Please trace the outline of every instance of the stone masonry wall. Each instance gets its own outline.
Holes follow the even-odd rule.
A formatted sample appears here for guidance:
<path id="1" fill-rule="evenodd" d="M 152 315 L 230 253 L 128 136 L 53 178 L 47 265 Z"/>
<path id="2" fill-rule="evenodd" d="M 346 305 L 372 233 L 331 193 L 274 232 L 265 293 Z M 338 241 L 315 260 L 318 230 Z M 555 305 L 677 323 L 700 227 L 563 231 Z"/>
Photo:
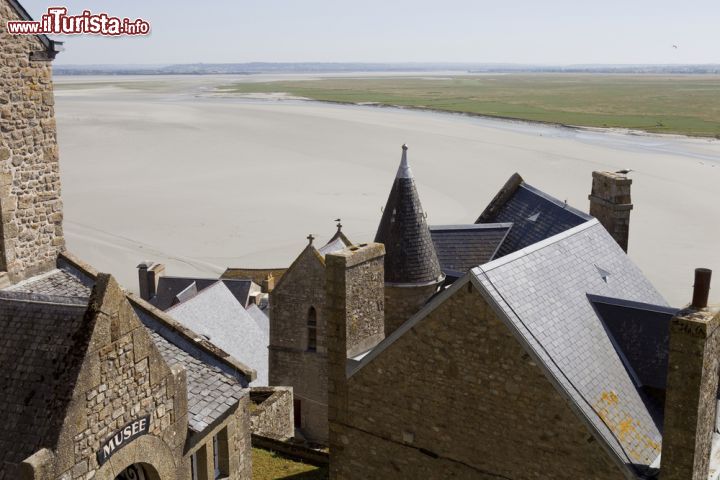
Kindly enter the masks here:
<path id="1" fill-rule="evenodd" d="M 327 365 L 325 335 L 326 324 L 325 317 L 325 269 L 321 259 L 314 247 L 308 246 L 299 256 L 270 294 L 270 314 L 269 385 L 292 386 L 295 398 L 301 402 L 300 410 L 302 426 L 302 432 L 308 440 L 320 443 L 327 442 Z M 315 307 L 317 323 L 316 352 L 307 351 L 307 315 L 311 307 Z"/>
<path id="2" fill-rule="evenodd" d="M 239 401 L 239 406 L 234 415 L 234 420 L 228 427 L 229 440 L 231 444 L 230 461 L 230 471 L 232 473 L 228 480 L 250 480 L 252 477 L 252 453 L 250 429 L 250 399 L 248 394 Z"/>
<path id="3" fill-rule="evenodd" d="M 589 213 L 601 223 L 626 253 L 628 249 L 630 213 L 633 208 L 631 201 L 631 188 L 632 180 L 623 175 L 610 172 L 601 172 L 597 171 L 592 174 L 593 179 L 591 193 L 589 197 L 590 203 L 590 209 Z"/>
<path id="4" fill-rule="evenodd" d="M 279 440 L 286 440 L 294 436 L 293 398 L 293 390 L 289 387 L 258 387 L 250 389 L 251 406 L 250 423 L 251 433 Z"/>
<path id="5" fill-rule="evenodd" d="M 710 461 L 717 411 L 718 373 L 720 366 L 720 315 L 714 316 L 711 312 L 684 310 L 672 319 L 670 330 L 667 391 L 666 398 L 662 451 L 661 480 L 706 480 L 710 472 Z"/>
<path id="6" fill-rule="evenodd" d="M 43 60 L 30 60 L 30 53 L 44 51 L 45 47 L 36 36 L 10 36 L 5 30 L 5 21 L 18 18 L 15 12 L 5 0 L 0 0 L 0 117 L 0 209 L 2 220 L 0 235 L 0 271 L 7 271 L 13 282 L 53 267 L 58 253 L 64 249 L 62 201 L 60 195 L 60 183 L 51 63 Z"/>
<path id="7" fill-rule="evenodd" d="M 83 480 L 94 478 L 99 467 L 95 453 L 103 443 L 125 425 L 146 415 L 150 415 L 150 435 L 160 438 L 169 458 L 182 459 L 187 427 L 187 396 L 185 371 L 180 368 L 170 369 L 161 357 L 146 330 L 137 318 L 124 293 L 111 277 L 104 281 L 101 276 L 95 291 L 97 295 L 91 299 L 91 307 L 97 316 L 93 335 L 62 430 L 56 454 L 56 472 L 60 480 Z M 152 452 L 144 452 L 150 465 L 168 461 Z M 162 465 L 167 470 L 175 471 L 180 465 Z"/>
<path id="8" fill-rule="evenodd" d="M 432 284 L 423 286 L 400 286 L 386 285 L 384 293 L 385 301 L 385 336 L 388 336 L 412 316 L 420 310 L 438 289 L 439 284 Z"/>
<path id="9" fill-rule="evenodd" d="M 331 425 L 331 478 L 356 479 L 376 478 L 571 479 L 624 479 L 624 475 L 536 364 L 475 288 L 469 284 L 461 287 L 420 322 L 347 380 L 345 412 L 340 411 Z"/>

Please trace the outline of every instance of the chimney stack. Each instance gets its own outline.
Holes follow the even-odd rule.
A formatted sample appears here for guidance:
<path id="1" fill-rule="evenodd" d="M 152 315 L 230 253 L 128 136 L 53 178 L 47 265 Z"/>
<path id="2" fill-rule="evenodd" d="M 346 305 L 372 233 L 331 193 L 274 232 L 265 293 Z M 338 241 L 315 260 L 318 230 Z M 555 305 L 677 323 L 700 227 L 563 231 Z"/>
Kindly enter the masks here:
<path id="1" fill-rule="evenodd" d="M 343 446 L 342 438 L 347 409 L 347 359 L 370 349 L 384 338 L 384 262 L 385 250 L 382 244 L 372 243 L 368 245 L 352 246 L 338 252 L 327 254 L 325 258 L 326 266 L 326 335 L 328 370 L 328 412 L 330 453 L 331 459 L 342 456 Z M 331 461 L 330 478 L 338 478 L 337 472 L 332 468 L 339 463 Z"/>
<path id="2" fill-rule="evenodd" d="M 598 219 L 626 253 L 628 249 L 630 212 L 633 208 L 631 201 L 631 188 L 632 180 L 626 177 L 625 173 L 619 173 L 596 171 L 591 174 L 593 178 L 591 194 L 589 196 L 590 204 L 590 215 Z"/>
<path id="3" fill-rule="evenodd" d="M 660 475 L 661 480 L 708 480 L 713 433 L 716 424 L 718 383 L 718 369 L 720 365 L 720 315 L 715 315 L 706 308 L 711 272 L 707 269 L 697 269 L 692 305 L 679 313 L 671 320 L 667 382 Z"/>
<path id="4" fill-rule="evenodd" d="M 162 264 L 146 261 L 141 263 L 137 266 L 138 270 L 139 288 L 139 293 L 141 298 L 149 302 L 156 295 L 159 278 L 165 274 L 165 266 Z"/>

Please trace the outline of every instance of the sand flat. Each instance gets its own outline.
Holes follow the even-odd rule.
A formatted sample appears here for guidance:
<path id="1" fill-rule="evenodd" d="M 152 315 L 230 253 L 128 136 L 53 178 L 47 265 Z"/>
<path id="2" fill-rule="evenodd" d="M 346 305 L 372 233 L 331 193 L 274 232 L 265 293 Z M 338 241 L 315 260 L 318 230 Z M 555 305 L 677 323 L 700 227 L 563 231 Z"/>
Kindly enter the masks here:
<path id="1" fill-rule="evenodd" d="M 305 245 L 307 233 L 315 233 L 321 242 L 334 233 L 334 219 L 341 216 L 347 234 L 357 242 L 372 240 L 399 161 L 401 144 L 406 141 L 421 198 L 431 224 L 472 222 L 509 176 L 517 170 L 526 181 L 587 211 L 592 170 L 631 168 L 634 182 L 629 254 L 672 304 L 681 305 L 690 299 L 693 267 L 704 266 L 720 271 L 720 224 L 720 141 L 573 129 L 453 115 L 366 106 L 346 106 L 291 100 L 218 97 L 213 87 L 236 81 L 263 81 L 289 78 L 281 75 L 242 78 L 210 76 L 57 77 L 56 101 L 68 249 L 103 271 L 112 272 L 127 289 L 137 289 L 135 265 L 146 258 L 168 264 L 168 274 L 217 275 L 227 266 L 287 266 Z M 713 290 L 710 300 L 720 304 L 720 289 Z"/>

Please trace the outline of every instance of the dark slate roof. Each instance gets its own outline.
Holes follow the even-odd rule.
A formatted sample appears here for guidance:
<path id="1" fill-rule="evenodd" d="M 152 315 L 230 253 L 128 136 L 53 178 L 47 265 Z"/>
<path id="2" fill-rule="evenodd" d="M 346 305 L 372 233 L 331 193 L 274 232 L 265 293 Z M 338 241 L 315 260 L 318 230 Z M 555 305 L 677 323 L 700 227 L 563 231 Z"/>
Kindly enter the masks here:
<path id="1" fill-rule="evenodd" d="M 167 340 L 156 332 L 148 329 L 150 335 L 165 361 L 170 365 L 179 364 L 187 369 L 187 386 L 188 420 L 189 428 L 195 432 L 201 432 L 219 418 L 241 398 L 245 394 L 242 385 L 230 376 L 225 374 L 215 367 L 209 365 L 196 358 Z"/>
<path id="2" fill-rule="evenodd" d="M 501 244 L 506 237 L 512 225 L 508 223 L 502 224 L 481 224 L 438 226 L 430 226 L 431 235 L 443 273 L 448 277 L 458 278 L 464 274 L 472 268 L 492 260 Z"/>
<path id="3" fill-rule="evenodd" d="M 0 423 L 0 478 L 5 478 L 4 462 L 19 463 L 42 447 L 53 448 L 58 437 L 65 411 L 71 398 L 73 385 L 80 368 L 91 329 L 86 324 L 84 317 L 88 302 L 87 298 L 79 298 L 43 295 L 12 291 L 0 291 L 0 366 L 0 403 L 3 417 Z M 46 412 L 56 412 L 52 416 Z"/>
<path id="4" fill-rule="evenodd" d="M 442 273 L 416 188 L 414 179 L 407 160 L 407 147 L 403 145 L 402 159 L 377 231 L 375 242 L 383 243 L 385 247 L 385 283 L 410 284 L 423 284 L 441 280 Z"/>
<path id="5" fill-rule="evenodd" d="M 660 453 L 661 436 L 659 427 L 661 420 L 653 417 L 652 400 L 637 386 L 605 329 L 603 322 L 589 300 L 588 295 L 616 298 L 666 307 L 665 301 L 597 220 L 593 219 L 565 232 L 472 270 L 476 282 L 499 314 L 517 333 L 568 397 L 622 462 L 642 466 L 650 465 Z"/>
<path id="6" fill-rule="evenodd" d="M 252 284 L 252 280 L 224 279 L 220 280 L 216 279 L 187 277 L 160 276 L 155 296 L 149 302 L 161 310 L 166 310 L 176 304 L 183 300 L 177 296 L 180 295 L 185 299 L 193 297 L 187 289 L 195 283 L 195 293 L 200 292 L 206 288 L 220 281 L 224 283 L 237 299 L 244 307 L 247 305 L 250 291 Z M 180 294 L 188 294 L 184 296 Z"/>
<path id="7" fill-rule="evenodd" d="M 78 297 L 89 297 L 92 287 L 92 281 L 85 276 L 83 276 L 69 267 L 64 267 L 61 269 L 55 269 L 43 274 L 32 277 L 7 288 L 6 291 L 11 291 L 44 294 L 48 295 Z"/>
<path id="8" fill-rule="evenodd" d="M 638 386 L 645 386 L 660 389 L 666 388 L 669 347 L 669 328 L 672 317 L 677 313 L 679 309 L 593 295 L 589 295 L 588 299 L 592 304 L 635 381 Z"/>
<path id="9" fill-rule="evenodd" d="M 204 335 L 209 341 L 256 371 L 257 375 L 251 386 L 268 385 L 268 353 L 269 337 L 268 332 L 260 328 L 248 311 L 236 299 L 222 281 L 215 284 L 203 290 L 193 298 L 168 309 L 166 313 L 183 325 L 200 335 Z"/>
<path id="10" fill-rule="evenodd" d="M 512 227 L 497 253 L 498 258 L 526 247 L 588 221 L 593 217 L 527 184 L 516 174 L 510 180 L 476 221 L 476 223 L 513 223 Z"/>

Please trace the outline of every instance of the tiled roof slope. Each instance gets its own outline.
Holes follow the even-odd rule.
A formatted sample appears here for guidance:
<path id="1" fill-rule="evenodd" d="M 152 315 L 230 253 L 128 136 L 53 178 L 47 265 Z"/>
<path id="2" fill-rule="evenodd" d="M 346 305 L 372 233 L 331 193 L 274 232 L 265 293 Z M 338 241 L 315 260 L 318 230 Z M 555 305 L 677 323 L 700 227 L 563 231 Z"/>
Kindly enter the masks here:
<path id="1" fill-rule="evenodd" d="M 242 386 L 233 378 L 223 373 L 218 369 L 203 362 L 168 341 L 156 332 L 148 329 L 149 334 L 166 362 L 170 365 L 179 364 L 186 368 L 187 373 L 188 405 L 188 420 L 189 428 L 195 432 L 201 432 L 219 418 L 245 394 Z"/>
<path id="2" fill-rule="evenodd" d="M 375 242 L 384 243 L 386 253 L 384 261 L 386 283 L 407 284 L 405 283 L 422 284 L 439 280 L 442 276 L 440 266 L 430 234 L 416 188 L 414 179 L 407 160 L 407 147 L 403 144 L 403 152 L 400 166 L 395 179 L 376 234 Z"/>
<path id="3" fill-rule="evenodd" d="M 258 376 L 251 385 L 268 385 L 268 350 L 269 338 L 268 333 L 259 327 L 254 319 L 236 299 L 222 282 L 218 282 L 205 289 L 193 298 L 168 309 L 166 313 L 177 321 L 200 335 L 204 335 L 211 342 L 245 364 L 256 370 Z"/>
<path id="4" fill-rule="evenodd" d="M 587 296 L 589 294 L 663 306 L 668 305 L 597 220 L 592 220 L 563 233 L 472 270 L 478 284 L 498 311 L 539 359 L 560 387 L 623 463 L 649 466 L 660 453 L 661 436 L 658 425 L 648 409 L 649 400 L 636 386 Z"/>
<path id="5" fill-rule="evenodd" d="M 151 299 L 150 303 L 162 310 L 167 310 L 178 302 L 177 296 L 184 291 L 194 283 L 198 292 L 218 282 L 218 279 L 186 277 L 161 276 L 158 281 L 156 296 Z M 224 282 L 237 299 L 243 306 L 247 305 L 248 297 L 251 287 L 252 281 L 248 279 L 243 280 L 237 279 L 224 279 L 219 281 Z"/>
<path id="6" fill-rule="evenodd" d="M 63 418 L 62 414 L 47 415 L 47 412 L 64 412 L 72 395 L 72 389 L 82 361 L 91 329 L 84 318 L 88 302 L 88 298 L 59 297 L 12 291 L 0 291 L 0 366 L 0 403 L 3 407 L 0 429 L 0 478 L 4 478 L 4 462 L 19 463 L 39 449 L 45 447 L 54 448 Z"/>
<path id="7" fill-rule="evenodd" d="M 430 232 L 441 267 L 446 276 L 458 278 L 474 267 L 492 260 L 501 244 L 508 234 L 512 224 L 481 224 L 438 226 L 430 226 Z"/>
<path id="8" fill-rule="evenodd" d="M 92 287 L 92 283 L 86 278 L 78 274 L 68 267 L 61 268 L 57 268 L 46 273 L 32 277 L 7 288 L 6 291 L 13 291 L 42 294 L 47 295 L 79 297 L 89 297 Z"/>
<path id="9" fill-rule="evenodd" d="M 590 295 L 589 299 L 602 321 L 606 329 L 627 362 L 627 367 L 638 385 L 661 389 L 666 389 L 669 348 L 670 323 L 673 316 L 677 313 L 678 309 L 611 298 Z"/>
<path id="10" fill-rule="evenodd" d="M 478 219 L 475 223 L 512 223 L 513 225 L 497 254 L 498 258 L 526 247 L 588 221 L 592 217 L 545 193 L 529 185 L 516 175 L 510 180 Z"/>

